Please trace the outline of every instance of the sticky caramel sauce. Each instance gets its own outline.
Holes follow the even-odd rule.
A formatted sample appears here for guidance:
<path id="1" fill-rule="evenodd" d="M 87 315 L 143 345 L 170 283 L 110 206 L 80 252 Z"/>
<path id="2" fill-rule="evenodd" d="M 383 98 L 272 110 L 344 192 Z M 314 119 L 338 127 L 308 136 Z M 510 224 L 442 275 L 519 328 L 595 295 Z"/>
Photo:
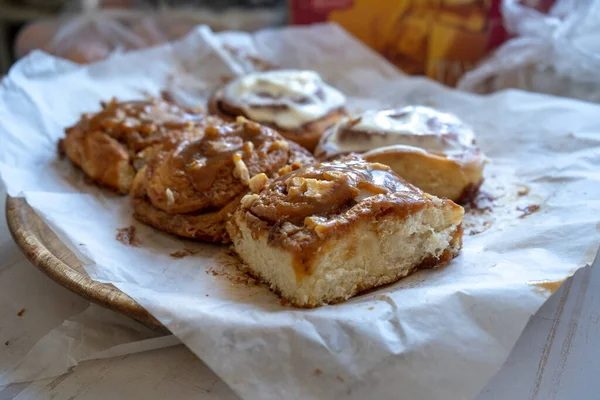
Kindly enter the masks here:
<path id="1" fill-rule="evenodd" d="M 391 213 L 405 217 L 424 207 L 427 201 L 422 192 L 406 182 L 385 165 L 370 163 L 355 157 L 348 157 L 341 160 L 302 168 L 281 177 L 270 184 L 249 207 L 249 222 L 259 219 L 265 226 L 261 229 L 269 229 L 268 241 L 270 245 L 282 247 L 292 252 L 294 269 L 298 280 L 311 273 L 313 261 L 325 243 L 325 238 L 339 237 L 357 221 L 363 218 L 376 219 Z M 260 229 L 260 224 L 253 224 Z"/>

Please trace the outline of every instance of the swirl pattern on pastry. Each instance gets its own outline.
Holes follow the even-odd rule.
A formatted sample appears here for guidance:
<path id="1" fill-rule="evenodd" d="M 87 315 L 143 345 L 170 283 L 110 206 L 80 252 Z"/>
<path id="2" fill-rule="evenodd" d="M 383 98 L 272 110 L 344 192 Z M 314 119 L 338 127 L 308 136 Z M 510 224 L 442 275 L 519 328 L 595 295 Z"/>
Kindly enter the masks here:
<path id="1" fill-rule="evenodd" d="M 221 116 L 231 118 L 241 115 L 257 122 L 269 125 L 277 129 L 288 139 L 296 141 L 307 148 L 314 147 L 319 138 L 325 129 L 333 124 L 344 114 L 345 96 L 336 89 L 324 83 L 316 72 L 304 70 L 274 70 L 245 75 L 233 80 L 217 91 L 209 103 L 209 111 Z"/>
<path id="2" fill-rule="evenodd" d="M 313 163 L 314 159 L 306 150 L 286 140 L 273 130 L 242 118 L 237 122 L 206 126 L 204 135 L 200 140 L 182 142 L 175 146 L 166 146 L 153 156 L 135 178 L 131 194 L 136 218 L 165 231 L 179 235 L 214 242 L 226 242 L 225 223 L 228 216 L 237 206 L 241 197 L 248 191 L 254 176 L 261 174 L 271 178 L 281 168 L 291 163 L 306 164 Z"/>
<path id="3" fill-rule="evenodd" d="M 142 167 L 148 157 L 159 147 L 169 143 L 173 145 L 186 139 L 202 137 L 205 124 L 218 119 L 200 113 L 198 109 L 185 108 L 161 99 L 156 98 L 148 100 L 120 102 L 114 99 L 107 103 L 101 103 L 103 109 L 96 113 L 84 114 L 75 125 L 65 130 L 66 136 L 60 144 L 69 158 L 77 165 L 93 180 L 100 184 L 111 188 L 121 193 L 127 193 L 136 170 Z"/>

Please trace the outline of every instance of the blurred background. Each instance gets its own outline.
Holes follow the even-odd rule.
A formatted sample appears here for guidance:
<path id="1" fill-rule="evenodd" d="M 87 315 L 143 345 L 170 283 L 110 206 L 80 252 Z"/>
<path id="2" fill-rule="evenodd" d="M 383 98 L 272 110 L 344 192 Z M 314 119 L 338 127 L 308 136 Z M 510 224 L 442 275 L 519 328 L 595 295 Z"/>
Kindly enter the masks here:
<path id="1" fill-rule="evenodd" d="M 600 26 L 600 0 L 0 0 L 0 75 L 5 74 L 14 62 L 36 49 L 83 64 L 94 62 L 108 57 L 113 53 L 153 46 L 181 38 L 197 25 L 208 24 L 214 31 L 233 30 L 251 31 L 290 24 L 336 22 L 408 74 L 427 76 L 447 85 L 479 93 L 487 93 L 506 88 L 514 88 L 573 97 L 600 102 Z"/>

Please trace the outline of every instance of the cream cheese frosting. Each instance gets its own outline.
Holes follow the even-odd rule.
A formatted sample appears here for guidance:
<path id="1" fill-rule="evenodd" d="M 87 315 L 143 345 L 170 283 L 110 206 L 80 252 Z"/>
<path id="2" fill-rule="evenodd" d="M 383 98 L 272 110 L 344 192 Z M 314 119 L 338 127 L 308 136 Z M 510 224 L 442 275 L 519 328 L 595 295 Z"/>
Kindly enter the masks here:
<path id="1" fill-rule="evenodd" d="M 429 107 L 421 106 L 408 106 L 400 109 L 374 110 L 367 111 L 360 115 L 344 119 L 325 134 L 319 146 L 320 150 L 326 157 L 353 152 L 366 153 L 394 151 L 415 152 L 421 153 L 425 152 L 442 153 L 448 156 L 457 155 L 474 146 L 474 134 L 471 128 L 454 115 L 441 112 Z"/>
<path id="2" fill-rule="evenodd" d="M 242 110 L 246 117 L 258 122 L 270 123 L 285 129 L 293 129 L 298 128 L 305 124 L 319 119 L 325 116 L 330 112 L 344 106 L 346 101 L 345 96 L 338 90 L 324 83 L 319 75 L 315 71 L 301 70 L 274 70 L 246 75 L 238 78 L 226 85 L 219 97 L 224 101 Z"/>

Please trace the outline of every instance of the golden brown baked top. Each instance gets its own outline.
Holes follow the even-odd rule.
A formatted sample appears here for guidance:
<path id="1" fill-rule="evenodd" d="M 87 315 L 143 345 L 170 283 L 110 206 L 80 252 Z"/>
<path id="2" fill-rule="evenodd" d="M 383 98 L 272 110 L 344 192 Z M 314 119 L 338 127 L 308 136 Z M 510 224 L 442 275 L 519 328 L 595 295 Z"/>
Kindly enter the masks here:
<path id="1" fill-rule="evenodd" d="M 120 102 L 114 98 L 107 103 L 101 102 L 102 110 L 96 113 L 83 114 L 80 120 L 73 126 L 66 129 L 67 136 L 78 133 L 102 132 L 115 139 L 126 147 L 131 156 L 150 146 L 160 143 L 178 140 L 198 127 L 215 118 L 201 114 L 199 109 L 186 108 L 164 100 L 155 98 L 149 100 Z"/>
<path id="2" fill-rule="evenodd" d="M 304 164 L 314 162 L 314 158 L 305 150 L 287 141 L 275 131 L 240 117 L 237 122 L 208 125 L 201 140 L 185 141 L 176 146 L 166 147 L 148 162 L 145 175 L 147 189 L 146 194 L 153 206 L 170 213 L 185 213 L 214 210 L 222 207 L 239 195 L 249 190 L 250 180 L 255 175 L 261 173 L 271 176 L 282 167 L 290 163 L 297 162 Z"/>

